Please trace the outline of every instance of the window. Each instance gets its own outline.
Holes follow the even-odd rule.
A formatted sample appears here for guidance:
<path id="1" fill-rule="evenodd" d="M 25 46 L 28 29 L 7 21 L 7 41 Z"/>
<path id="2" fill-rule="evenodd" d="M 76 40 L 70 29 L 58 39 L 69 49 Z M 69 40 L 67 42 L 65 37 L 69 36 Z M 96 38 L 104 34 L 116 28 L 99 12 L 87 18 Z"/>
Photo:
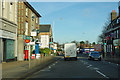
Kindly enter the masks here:
<path id="1" fill-rule="evenodd" d="M 26 6 L 26 15 L 28 18 L 28 8 Z"/>
<path id="2" fill-rule="evenodd" d="M 36 23 L 38 23 L 38 19 L 36 17 Z"/>
<path id="3" fill-rule="evenodd" d="M 2 0 L 2 8 L 5 8 L 5 0 Z"/>
<path id="4" fill-rule="evenodd" d="M 10 6 L 10 20 L 12 20 L 12 7 L 13 3 L 11 1 Z"/>
<path id="5" fill-rule="evenodd" d="M 33 29 L 33 24 L 31 27 L 31 32 Z"/>
<path id="6" fill-rule="evenodd" d="M 117 29 L 117 39 L 119 34 L 119 33 Z"/>
<path id="7" fill-rule="evenodd" d="M 34 16 L 32 11 L 32 16 L 31 14 L 32 17 L 33 22 L 34 20 Z"/>
<path id="8" fill-rule="evenodd" d="M 28 35 L 28 22 L 25 22 L 25 35 Z"/>
<path id="9" fill-rule="evenodd" d="M 114 31 L 114 39 L 116 39 L 116 31 Z"/>
<path id="10" fill-rule="evenodd" d="M 112 44 L 111 46 L 111 53 L 112 51 Z"/>

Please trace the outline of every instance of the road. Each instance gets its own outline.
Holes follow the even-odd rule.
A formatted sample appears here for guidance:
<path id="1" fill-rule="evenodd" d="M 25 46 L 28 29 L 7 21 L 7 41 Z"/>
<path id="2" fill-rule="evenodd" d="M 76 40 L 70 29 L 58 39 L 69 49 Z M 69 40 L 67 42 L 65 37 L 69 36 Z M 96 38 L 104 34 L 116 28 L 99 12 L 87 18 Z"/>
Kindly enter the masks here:
<path id="1" fill-rule="evenodd" d="M 92 61 L 87 59 L 87 57 L 81 57 L 79 54 L 77 62 L 76 60 L 72 60 L 64 61 L 64 59 L 62 56 L 61 59 L 41 70 L 38 71 L 32 75 L 27 78 L 29 80 L 32 78 L 88 78 L 86 79 L 93 78 L 103 78 L 107 79 L 114 78 L 119 78 L 120 74 L 119 76 L 120 73 L 119 72 L 120 70 L 118 70 L 120 66 L 120 65 L 114 64 L 115 63 L 110 63 L 106 61 L 102 60 L 103 61 Z"/>

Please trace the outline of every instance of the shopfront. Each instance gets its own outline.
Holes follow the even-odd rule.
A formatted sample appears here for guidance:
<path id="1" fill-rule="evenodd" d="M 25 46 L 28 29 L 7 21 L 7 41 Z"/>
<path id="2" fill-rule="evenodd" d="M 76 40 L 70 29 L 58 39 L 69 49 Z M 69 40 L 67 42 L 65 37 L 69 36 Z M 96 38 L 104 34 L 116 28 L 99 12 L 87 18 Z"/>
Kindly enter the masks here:
<path id="1" fill-rule="evenodd" d="M 116 56 L 120 56 L 120 39 L 115 39 L 117 40 L 113 40 L 114 48 L 115 49 L 114 52 Z"/>
<path id="2" fill-rule="evenodd" d="M 3 35 L 2 33 L 0 40 L 1 44 L 0 44 L 2 56 L 3 56 L 2 59 L 2 61 L 7 62 L 5 61 L 15 60 L 15 56 L 16 58 L 15 53 L 15 33 L 12 33 L 4 30 L 0 30 L 3 34 L 4 33 Z"/>

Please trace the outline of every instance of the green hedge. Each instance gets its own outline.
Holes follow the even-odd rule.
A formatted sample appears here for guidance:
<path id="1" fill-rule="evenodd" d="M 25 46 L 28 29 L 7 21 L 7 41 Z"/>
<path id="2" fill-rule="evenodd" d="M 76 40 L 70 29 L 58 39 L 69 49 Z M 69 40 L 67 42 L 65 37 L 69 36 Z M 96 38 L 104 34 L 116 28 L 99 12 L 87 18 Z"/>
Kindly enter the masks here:
<path id="1" fill-rule="evenodd" d="M 49 48 L 41 49 L 40 47 L 39 51 L 42 53 L 49 54 L 50 50 Z"/>

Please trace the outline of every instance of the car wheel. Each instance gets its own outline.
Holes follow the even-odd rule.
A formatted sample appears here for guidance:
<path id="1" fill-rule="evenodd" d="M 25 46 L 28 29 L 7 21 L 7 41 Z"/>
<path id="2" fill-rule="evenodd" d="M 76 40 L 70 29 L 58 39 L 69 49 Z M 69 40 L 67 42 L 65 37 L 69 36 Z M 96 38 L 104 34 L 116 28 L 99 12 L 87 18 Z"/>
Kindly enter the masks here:
<path id="1" fill-rule="evenodd" d="M 77 60 L 77 57 L 74 59 Z"/>
<path id="2" fill-rule="evenodd" d="M 101 58 L 99 58 L 99 61 L 101 61 Z"/>
<path id="3" fill-rule="evenodd" d="M 64 58 L 64 61 L 66 61 L 66 58 Z"/>

